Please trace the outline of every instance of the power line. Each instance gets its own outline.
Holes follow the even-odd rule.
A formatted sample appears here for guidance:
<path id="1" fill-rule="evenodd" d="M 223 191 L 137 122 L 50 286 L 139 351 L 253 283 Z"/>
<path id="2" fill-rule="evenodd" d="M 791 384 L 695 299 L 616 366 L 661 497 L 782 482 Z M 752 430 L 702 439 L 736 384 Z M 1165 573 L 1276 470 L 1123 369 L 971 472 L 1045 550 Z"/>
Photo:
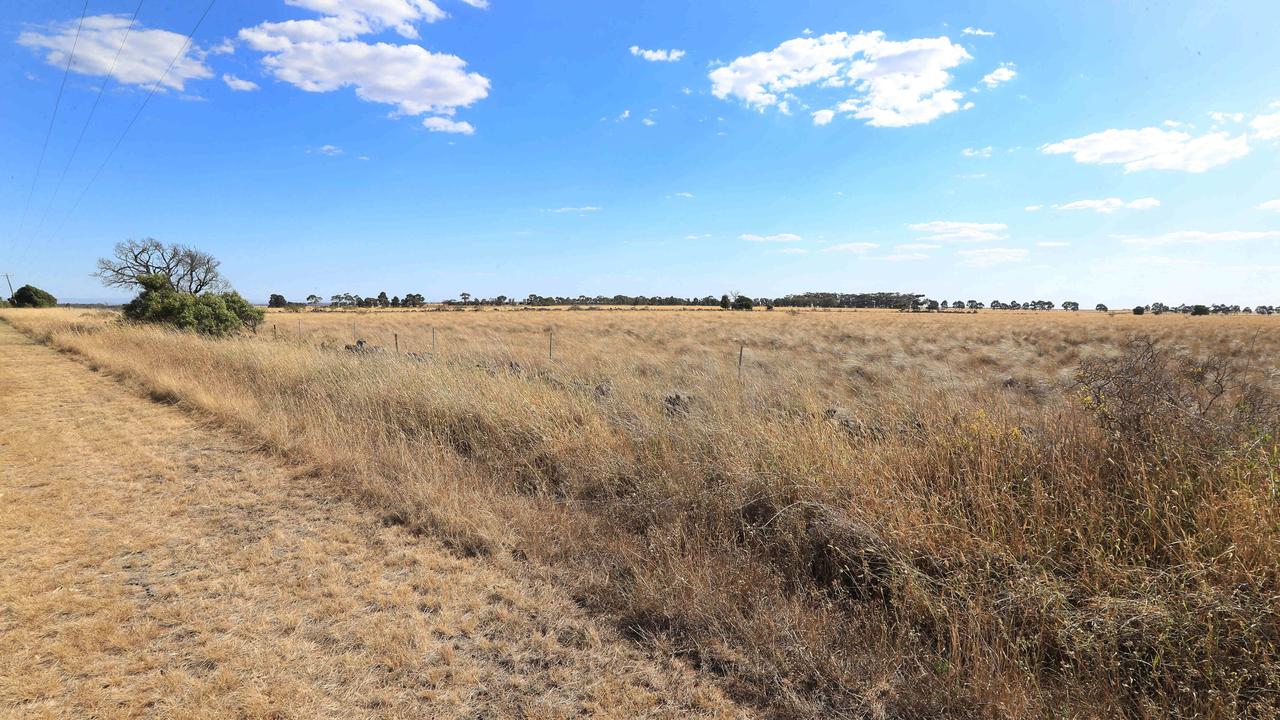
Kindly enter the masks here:
<path id="1" fill-rule="evenodd" d="M 41 173 L 49 142 L 54 126 L 64 92 L 66 83 L 74 58 L 87 10 L 89 0 L 85 0 L 73 43 L 55 101 L 54 107 L 42 146 L 35 175 L 33 179 L 25 205 L 18 231 L 20 235 L 25 226 L 31 203 Z M 10 254 L 12 255 L 15 236 L 10 239 Z"/>
<path id="2" fill-rule="evenodd" d="M 164 72 L 152 86 L 148 94 L 104 159 L 77 198 L 54 232 L 50 237 L 54 237 L 60 234 L 66 223 L 74 213 L 91 188 L 108 164 L 157 91 L 160 85 L 172 70 L 180 58 L 185 55 L 193 40 L 196 33 L 201 26 L 217 0 L 210 0 L 209 4 L 201 15 L 179 51 L 170 62 Z"/>
<path id="3" fill-rule="evenodd" d="M 54 191 L 32 235 L 38 234 L 58 196 L 70 168 L 76 156 L 107 87 L 112 77 L 126 43 L 139 15 L 144 0 L 139 0 L 138 4 L 115 55 L 109 69 L 104 77 L 90 111 L 82 127 L 71 154 L 66 163 L 60 175 Z"/>

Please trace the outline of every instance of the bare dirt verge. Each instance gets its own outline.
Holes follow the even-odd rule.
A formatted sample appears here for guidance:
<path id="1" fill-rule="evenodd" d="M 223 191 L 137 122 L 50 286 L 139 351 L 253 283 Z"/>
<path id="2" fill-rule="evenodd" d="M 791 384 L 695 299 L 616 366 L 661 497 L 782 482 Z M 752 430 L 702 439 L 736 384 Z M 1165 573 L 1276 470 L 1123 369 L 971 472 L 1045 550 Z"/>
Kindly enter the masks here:
<path id="1" fill-rule="evenodd" d="M 742 717 L 715 687 L 677 662 L 649 657 L 596 624 L 555 589 L 537 580 L 516 577 L 482 559 L 457 557 L 433 540 L 378 521 L 375 512 L 339 497 L 317 479 L 299 476 L 216 428 L 206 427 L 181 411 L 143 398 L 0 323 L 0 661 L 0 716 L 31 718 L 95 717 L 390 718 Z"/>

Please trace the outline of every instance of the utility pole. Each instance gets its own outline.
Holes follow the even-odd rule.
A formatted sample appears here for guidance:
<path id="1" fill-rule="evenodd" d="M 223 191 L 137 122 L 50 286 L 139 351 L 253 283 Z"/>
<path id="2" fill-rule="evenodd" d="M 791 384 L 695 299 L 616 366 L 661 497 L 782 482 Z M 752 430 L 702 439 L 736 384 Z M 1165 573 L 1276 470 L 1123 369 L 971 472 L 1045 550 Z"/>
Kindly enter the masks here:
<path id="1" fill-rule="evenodd" d="M 4 273 L 4 277 L 9 288 L 10 297 L 12 297 L 14 293 L 11 282 L 11 277 L 9 273 Z"/>

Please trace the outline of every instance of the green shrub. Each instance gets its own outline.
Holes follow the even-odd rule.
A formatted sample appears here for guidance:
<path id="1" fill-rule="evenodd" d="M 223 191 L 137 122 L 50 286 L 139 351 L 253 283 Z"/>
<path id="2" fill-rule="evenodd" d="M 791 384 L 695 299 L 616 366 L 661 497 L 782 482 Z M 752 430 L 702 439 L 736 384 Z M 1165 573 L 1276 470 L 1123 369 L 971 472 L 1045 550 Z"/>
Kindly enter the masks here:
<path id="1" fill-rule="evenodd" d="M 1192 307 L 1190 314 L 1194 316 L 1206 316 L 1210 314 L 1210 309 L 1208 306 L 1197 304 Z"/>
<path id="2" fill-rule="evenodd" d="M 1145 314 L 1146 310 L 1145 306 L 1135 306 L 1132 311 L 1134 315 L 1141 315 Z"/>
<path id="3" fill-rule="evenodd" d="M 18 289 L 10 299 L 10 303 L 16 307 L 38 308 L 53 307 L 57 306 L 57 299 L 50 293 L 30 285 L 24 285 Z"/>
<path id="4" fill-rule="evenodd" d="M 144 290 L 124 308 L 124 316 L 132 321 L 167 324 L 183 330 L 189 330 L 216 337 L 228 336 L 245 327 L 255 329 L 264 316 L 263 311 L 253 306 L 234 291 L 196 295 L 173 290 L 163 275 L 149 275 L 138 278 Z"/>

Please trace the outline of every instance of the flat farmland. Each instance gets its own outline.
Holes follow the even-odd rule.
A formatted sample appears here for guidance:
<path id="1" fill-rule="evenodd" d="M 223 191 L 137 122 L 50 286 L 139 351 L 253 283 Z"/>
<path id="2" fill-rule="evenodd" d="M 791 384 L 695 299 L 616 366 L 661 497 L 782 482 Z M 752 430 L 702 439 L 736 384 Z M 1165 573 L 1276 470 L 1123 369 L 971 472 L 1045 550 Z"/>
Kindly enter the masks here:
<path id="1" fill-rule="evenodd" d="M 901 313 L 880 311 L 550 310 L 271 312 L 256 334 L 221 340 L 120 323 L 112 313 L 64 310 L 3 312 L 9 323 L 164 402 L 217 422 L 328 479 L 337 492 L 368 502 L 385 522 L 434 538 L 461 556 L 485 558 L 552 581 L 585 609 L 653 653 L 680 658 L 716 679 L 732 697 L 776 717 L 886 716 L 1268 715 L 1280 704 L 1280 587 L 1275 560 L 1280 534 L 1277 353 L 1280 327 L 1274 318 L 1049 312 Z"/>

